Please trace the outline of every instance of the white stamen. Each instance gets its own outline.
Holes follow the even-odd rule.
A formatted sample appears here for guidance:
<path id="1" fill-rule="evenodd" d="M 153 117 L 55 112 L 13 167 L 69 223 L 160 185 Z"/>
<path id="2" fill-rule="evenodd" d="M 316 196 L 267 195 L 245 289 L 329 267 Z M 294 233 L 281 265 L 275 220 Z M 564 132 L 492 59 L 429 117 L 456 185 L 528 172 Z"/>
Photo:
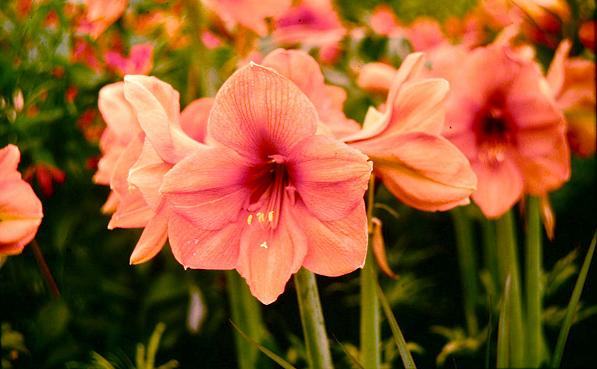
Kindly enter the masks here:
<path id="1" fill-rule="evenodd" d="M 265 241 L 261 243 L 260 246 L 261 247 L 265 249 L 269 248 L 268 247 L 267 242 Z"/>

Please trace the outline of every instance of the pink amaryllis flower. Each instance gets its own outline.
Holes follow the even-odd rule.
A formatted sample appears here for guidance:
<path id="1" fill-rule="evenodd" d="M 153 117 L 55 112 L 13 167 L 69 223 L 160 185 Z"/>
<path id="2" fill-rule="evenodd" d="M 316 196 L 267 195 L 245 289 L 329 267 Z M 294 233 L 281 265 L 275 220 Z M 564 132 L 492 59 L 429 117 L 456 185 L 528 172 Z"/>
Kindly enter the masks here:
<path id="1" fill-rule="evenodd" d="M 233 28 L 236 24 L 240 24 L 245 27 L 252 30 L 260 36 L 265 36 L 267 33 L 267 25 L 265 21 L 266 18 L 279 16 L 291 6 L 291 0 L 203 0 L 204 4 L 218 15 L 226 24 L 229 28 Z"/>
<path id="2" fill-rule="evenodd" d="M 226 81 L 216 96 L 208 124 L 211 146 L 180 161 L 166 174 L 161 188 L 171 208 L 194 226 L 194 235 L 179 244 L 183 266 L 193 268 L 204 268 L 218 262 L 218 269 L 237 269 L 246 280 L 254 296 L 267 305 L 272 302 L 282 293 L 288 278 L 302 266 L 318 274 L 336 276 L 350 272 L 363 265 L 367 246 L 366 216 L 362 197 L 371 171 L 371 165 L 363 154 L 334 139 L 316 134 L 318 118 L 313 104 L 291 81 L 269 68 L 252 63 L 240 69 Z M 180 218 L 173 218 L 169 225 L 171 229 L 171 242 L 176 242 Z"/>
<path id="3" fill-rule="evenodd" d="M 525 54 L 518 53 L 501 40 L 488 46 L 477 48 L 469 52 L 457 51 L 458 58 L 440 57 L 432 63 L 432 75 L 445 77 L 450 81 L 452 88 L 447 104 L 447 124 L 443 133 L 463 151 L 469 159 L 478 178 L 478 190 L 471 196 L 483 213 L 490 218 L 500 217 L 516 203 L 524 193 L 540 196 L 558 188 L 568 179 L 570 174 L 569 151 L 565 135 L 565 121 L 537 64 Z"/>
<path id="4" fill-rule="evenodd" d="M 445 114 L 444 103 L 450 87 L 446 80 L 437 78 L 425 78 L 421 75 L 424 62 L 423 53 L 413 53 L 406 58 L 398 71 L 393 71 L 391 67 L 380 64 L 373 65 L 373 69 L 359 77 L 359 83 L 380 90 L 388 88 L 389 92 L 383 113 L 370 107 L 362 129 L 348 136 L 342 137 L 344 141 L 364 152 L 373 160 L 375 172 L 379 175 L 390 192 L 407 205 L 426 211 L 444 211 L 460 205 L 468 204 L 470 195 L 476 188 L 476 178 L 467 159 L 459 149 L 442 136 Z"/>
<path id="5" fill-rule="evenodd" d="M 23 249 L 35 236 L 43 216 L 41 203 L 29 184 L 24 181 L 17 169 L 20 158 L 20 153 L 17 147 L 13 145 L 8 145 L 0 150 L 0 255 L 12 255 L 21 253 Z"/>

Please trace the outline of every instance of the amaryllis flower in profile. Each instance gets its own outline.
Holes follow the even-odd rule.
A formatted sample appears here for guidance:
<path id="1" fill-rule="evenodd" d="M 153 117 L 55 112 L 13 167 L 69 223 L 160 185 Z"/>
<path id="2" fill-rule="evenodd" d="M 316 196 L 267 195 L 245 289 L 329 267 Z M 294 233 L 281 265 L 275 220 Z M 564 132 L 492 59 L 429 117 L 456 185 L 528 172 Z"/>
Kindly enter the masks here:
<path id="1" fill-rule="evenodd" d="M 568 179 L 570 174 L 569 151 L 565 135 L 565 123 L 538 65 L 527 56 L 516 52 L 507 43 L 495 42 L 489 46 L 477 48 L 465 54 L 458 52 L 458 63 L 432 62 L 433 69 L 431 74 L 448 78 L 452 87 L 447 103 L 447 124 L 443 133 L 463 151 L 470 161 L 478 178 L 478 190 L 473 194 L 472 198 L 488 218 L 500 217 L 517 202 L 524 193 L 540 196 L 558 188 Z"/>
<path id="2" fill-rule="evenodd" d="M 29 184 L 24 181 L 17 169 L 20 158 L 20 153 L 17 147 L 12 144 L 0 149 L 0 255 L 12 255 L 21 253 L 24 247 L 34 238 L 43 217 L 42 205 Z"/>
<path id="3" fill-rule="evenodd" d="M 265 18 L 276 17 L 284 13 L 291 6 L 291 0 L 203 0 L 204 5 L 215 12 L 226 24 L 230 29 L 239 24 L 251 30 L 261 36 L 265 36 L 268 30 Z"/>
<path id="4" fill-rule="evenodd" d="M 570 146 L 575 153 L 586 157 L 594 154 L 596 146 L 596 133 L 595 106 L 596 102 L 595 79 L 595 65 L 594 61 L 577 57 L 568 58 L 571 46 L 571 41 L 565 40 L 559 46 L 553 59 L 547 74 L 547 80 L 552 90 L 558 106 L 565 114 L 567 125 L 567 134 Z"/>
<path id="5" fill-rule="evenodd" d="M 185 267 L 198 268 L 237 269 L 247 281 L 254 296 L 266 304 L 273 302 L 282 293 L 289 278 L 302 266 L 318 274 L 333 276 L 348 273 L 363 265 L 367 246 L 367 227 L 363 198 L 371 168 L 366 156 L 334 139 L 316 134 L 318 119 L 315 107 L 291 81 L 271 69 L 252 63 L 240 69 L 228 79 L 217 94 L 208 122 L 210 146 L 180 161 L 166 174 L 161 188 L 171 208 L 194 226 L 193 236 L 180 242 L 185 233 L 178 230 L 180 218 L 172 217 L 169 225 L 172 248 L 181 247 L 179 260 Z"/>
<path id="6" fill-rule="evenodd" d="M 346 30 L 340 21 L 340 19 L 330 0 L 301 0 L 294 6 L 275 19 L 275 29 L 273 33 L 273 37 L 276 44 L 283 46 L 294 45 L 300 44 L 309 47 L 319 47 L 336 44 L 346 35 Z"/>
<path id="7" fill-rule="evenodd" d="M 295 83 L 314 105 L 316 109 L 321 123 L 326 127 L 332 130 L 335 137 L 340 138 L 359 130 L 360 125 L 354 121 L 346 117 L 343 111 L 343 106 L 346 99 L 346 93 L 342 88 L 335 86 L 326 84 L 318 63 L 306 52 L 298 50 L 290 50 L 278 49 L 273 51 L 265 57 L 261 63 L 262 65 L 272 68 Z"/>
<path id="8" fill-rule="evenodd" d="M 363 129 L 341 139 L 364 152 L 373 160 L 375 173 L 380 176 L 390 192 L 407 205 L 426 211 L 441 211 L 469 203 L 469 197 L 476 187 L 476 178 L 467 159 L 460 150 L 441 135 L 444 125 L 445 112 L 444 103 L 449 90 L 449 85 L 444 79 L 434 78 L 422 78 L 421 73 L 424 62 L 423 53 L 414 53 L 406 58 L 398 71 L 391 76 L 388 96 L 383 113 L 371 107 L 365 119 Z M 368 74 L 367 78 L 390 78 L 390 69 L 380 66 L 380 72 Z M 363 81 L 361 83 L 381 86 L 389 81 Z"/>

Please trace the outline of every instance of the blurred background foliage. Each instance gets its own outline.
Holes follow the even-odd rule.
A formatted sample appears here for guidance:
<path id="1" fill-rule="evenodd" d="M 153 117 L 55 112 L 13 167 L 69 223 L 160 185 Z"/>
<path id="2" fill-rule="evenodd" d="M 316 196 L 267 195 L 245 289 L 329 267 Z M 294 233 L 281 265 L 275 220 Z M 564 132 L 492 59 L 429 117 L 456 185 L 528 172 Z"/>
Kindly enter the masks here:
<path id="1" fill-rule="evenodd" d="M 81 37 L 76 35 L 64 0 L 41 1 L 32 12 L 19 13 L 19 1 L 1 0 L 0 5 L 0 147 L 15 142 L 23 154 L 19 170 L 27 174 L 44 206 L 44 217 L 37 240 L 61 292 L 55 298 L 47 288 L 30 246 L 21 255 L 0 261 L 0 307 L 2 368 L 157 368 L 180 367 L 230 368 L 236 366 L 233 333 L 223 271 L 183 270 L 166 249 L 152 261 L 139 266 L 128 266 L 129 255 L 140 233 L 133 230 L 107 231 L 108 217 L 99 212 L 109 190 L 91 183 L 99 155 L 98 140 L 104 126 L 96 110 L 99 87 L 122 78 L 116 73 L 89 62 L 94 59 L 101 64 L 100 49 L 110 47 L 85 37 L 88 49 L 80 50 Z M 420 212 L 401 205 L 383 189 L 377 200 L 376 215 L 383 221 L 389 264 L 400 275 L 397 280 L 382 277 L 381 282 L 419 367 L 484 367 L 488 353 L 486 330 L 477 337 L 465 336 L 458 266 L 450 214 Z M 546 306 L 544 318 L 547 338 L 553 347 L 576 276 L 596 224 L 596 159 L 572 158 L 572 180 L 551 196 L 557 220 L 555 241 L 545 241 L 544 253 Z M 358 273 L 336 278 L 318 277 L 327 327 L 338 368 L 354 366 L 346 353 L 355 355 L 358 344 Z M 154 65 L 152 73 L 181 91 L 184 107 L 196 94 L 187 86 L 195 66 L 193 46 L 176 47 L 161 31 L 139 36 L 121 19 L 113 26 L 118 42 L 125 50 L 134 43 L 151 40 L 154 46 Z M 347 115 L 361 120 L 368 106 L 381 100 L 357 89 L 348 63 L 397 58 L 395 46 L 372 34 L 358 40 L 345 40 L 346 55 L 335 65 L 323 68 L 327 79 L 348 89 Z M 263 307 L 264 320 L 269 331 L 265 344 L 299 367 L 305 365 L 299 316 L 292 284 L 276 303 Z M 594 333 L 597 329 L 597 271 L 593 265 L 583 292 L 583 305 L 576 317 L 578 323 L 572 329 L 563 361 L 563 367 L 589 367 L 595 363 Z M 401 20 L 408 22 L 422 15 L 443 20 L 450 16 L 462 16 L 475 5 L 475 0 L 433 1 L 402 0 L 389 3 Z M 202 65 L 209 65 L 202 92 L 212 95 L 234 67 L 234 48 L 225 44 L 212 51 Z M 364 24 L 378 0 L 336 0 L 337 7 L 347 24 Z M 497 315 L 494 301 L 478 301 L 478 316 L 493 329 L 491 351 L 494 346 Z M 389 368 L 401 366 L 388 326 L 384 324 L 383 360 Z M 128 5 L 137 15 L 171 7 L 171 3 L 137 0 Z M 571 1 L 573 11 L 594 12 L 594 2 Z M 259 367 L 275 366 L 262 356 Z M 192 35 L 192 25 L 186 24 L 182 35 Z M 474 206 L 465 210 L 481 219 Z"/>

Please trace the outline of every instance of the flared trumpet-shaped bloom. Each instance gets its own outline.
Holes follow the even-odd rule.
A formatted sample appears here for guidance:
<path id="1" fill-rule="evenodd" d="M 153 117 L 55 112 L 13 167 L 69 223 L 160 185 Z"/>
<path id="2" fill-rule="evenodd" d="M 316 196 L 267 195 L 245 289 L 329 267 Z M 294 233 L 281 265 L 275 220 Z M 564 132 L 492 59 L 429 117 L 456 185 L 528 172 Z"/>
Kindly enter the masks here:
<path id="1" fill-rule="evenodd" d="M 178 244 L 183 266 L 193 268 L 237 269 L 246 280 L 254 296 L 266 304 L 273 302 L 282 293 L 288 278 L 302 266 L 318 274 L 333 276 L 348 273 L 363 265 L 367 246 L 366 216 L 362 197 L 372 168 L 365 155 L 329 137 L 316 135 L 318 119 L 316 109 L 309 100 L 291 81 L 269 68 L 252 63 L 240 69 L 228 79 L 217 94 L 208 122 L 209 146 L 183 159 L 166 174 L 161 189 L 173 211 L 185 217 L 171 217 L 169 224 L 171 245 Z M 180 230 L 189 224 L 193 225 L 191 238 Z M 181 236 L 187 237 L 182 243 Z"/>
<path id="2" fill-rule="evenodd" d="M 0 150 L 0 255 L 12 255 L 21 253 L 23 249 L 35 236 L 43 216 L 41 203 L 29 184 L 22 179 L 17 167 L 20 160 L 20 153 L 17 147 L 13 145 L 9 145 Z"/>
<path id="3" fill-rule="evenodd" d="M 595 106 L 596 102 L 595 81 L 595 65 L 594 61 L 577 57 L 569 58 L 568 54 L 572 45 L 569 40 L 565 40 L 559 46 L 553 59 L 547 74 L 547 80 L 552 90 L 558 106 L 565 114 L 567 123 L 567 135 L 571 149 L 576 153 L 582 156 L 590 156 L 595 153 L 596 143 L 596 133 Z"/>
<path id="4" fill-rule="evenodd" d="M 325 84 L 324 77 L 317 62 L 308 54 L 303 51 L 278 49 L 273 51 L 265 57 L 261 63 L 262 65 L 272 68 L 293 82 L 306 95 L 316 108 L 321 123 L 326 127 L 330 129 L 335 137 L 340 138 L 359 130 L 359 124 L 352 120 L 347 118 L 343 112 L 343 106 L 346 99 L 346 92 L 340 87 Z"/>
<path id="5" fill-rule="evenodd" d="M 364 152 L 373 160 L 376 174 L 382 178 L 384 184 L 396 197 L 409 206 L 426 211 L 443 211 L 469 202 L 469 197 L 476 187 L 476 178 L 467 159 L 460 150 L 441 135 L 444 125 L 445 112 L 444 104 L 449 88 L 447 80 L 436 78 L 424 78 L 420 76 L 424 61 L 422 53 L 408 55 L 398 71 L 392 74 L 384 113 L 371 108 L 366 118 L 362 130 L 343 138 L 344 141 Z M 375 77 L 385 79 L 391 75 L 391 67 L 376 64 L 373 68 L 379 68 L 367 74 L 368 82 L 361 75 L 360 82 L 382 91 L 389 81 L 375 81 Z"/>
<path id="6" fill-rule="evenodd" d="M 515 52 L 506 43 L 497 42 L 486 47 L 477 48 L 463 56 L 459 53 L 458 63 L 432 62 L 434 75 L 448 78 L 452 86 L 447 106 L 447 124 L 443 133 L 464 152 L 469 159 L 478 177 L 478 190 L 471 196 L 485 215 L 490 218 L 500 217 L 517 202 L 524 193 L 542 195 L 561 186 L 570 176 L 569 151 L 565 136 L 565 122 L 540 71 L 539 66 L 532 60 Z"/>
<path id="7" fill-rule="evenodd" d="M 203 3 L 212 10 L 231 28 L 238 24 L 252 30 L 260 36 L 265 36 L 267 33 L 267 25 L 265 19 L 271 17 L 275 17 L 284 13 L 291 6 L 291 0 L 203 0 Z"/>

